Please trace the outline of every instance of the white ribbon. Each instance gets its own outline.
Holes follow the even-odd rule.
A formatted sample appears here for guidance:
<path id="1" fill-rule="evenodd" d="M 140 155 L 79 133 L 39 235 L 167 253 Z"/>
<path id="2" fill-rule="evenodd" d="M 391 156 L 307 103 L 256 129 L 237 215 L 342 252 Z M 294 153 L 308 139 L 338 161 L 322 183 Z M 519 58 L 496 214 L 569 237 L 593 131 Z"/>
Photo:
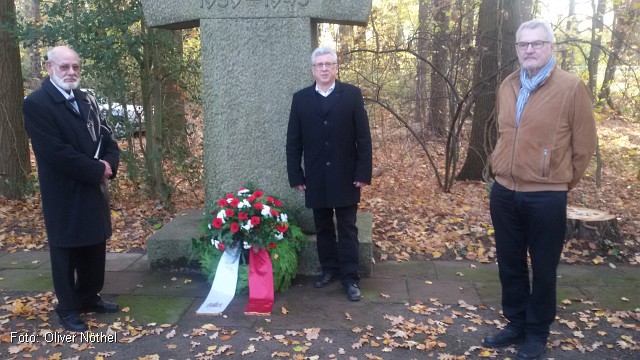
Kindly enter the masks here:
<path id="1" fill-rule="evenodd" d="M 229 249 L 224 251 L 219 261 L 212 286 L 208 295 L 204 302 L 196 312 L 198 314 L 218 314 L 222 313 L 234 298 L 238 276 L 239 260 L 240 259 L 239 246 L 234 249 Z"/>

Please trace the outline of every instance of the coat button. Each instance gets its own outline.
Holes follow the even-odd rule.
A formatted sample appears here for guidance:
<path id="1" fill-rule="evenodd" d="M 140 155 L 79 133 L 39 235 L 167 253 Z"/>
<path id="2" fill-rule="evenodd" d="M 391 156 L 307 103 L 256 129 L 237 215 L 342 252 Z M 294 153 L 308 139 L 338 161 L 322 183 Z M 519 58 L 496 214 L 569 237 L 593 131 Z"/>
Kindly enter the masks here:
<path id="1" fill-rule="evenodd" d="M 327 162 L 326 165 L 329 166 L 331 165 L 331 162 Z"/>
<path id="2" fill-rule="evenodd" d="M 327 125 L 329 123 L 326 121 L 324 121 L 324 125 Z"/>
<path id="3" fill-rule="evenodd" d="M 328 146 L 329 146 L 329 141 L 325 141 L 325 145 Z"/>

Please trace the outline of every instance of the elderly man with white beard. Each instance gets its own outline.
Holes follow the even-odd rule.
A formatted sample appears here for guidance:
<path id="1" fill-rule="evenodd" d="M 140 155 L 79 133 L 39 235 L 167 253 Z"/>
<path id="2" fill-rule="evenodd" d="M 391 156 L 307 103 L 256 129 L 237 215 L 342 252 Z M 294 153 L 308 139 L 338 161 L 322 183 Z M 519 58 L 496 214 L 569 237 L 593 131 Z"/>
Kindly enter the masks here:
<path id="1" fill-rule="evenodd" d="M 37 165 L 44 217 L 50 254 L 53 283 L 58 302 L 55 309 L 62 326 L 69 331 L 84 331 L 89 328 L 79 314 L 86 312 L 111 313 L 119 311 L 119 305 L 103 300 L 99 294 L 104 284 L 106 249 L 106 240 L 112 235 L 107 180 L 115 178 L 119 162 L 119 149 L 105 121 L 101 117 L 97 103 L 92 96 L 78 89 L 82 67 L 78 54 L 67 46 L 58 46 L 48 52 L 45 66 L 50 77 L 44 80 L 41 87 L 26 97 L 23 107 L 25 126 L 30 138 Z"/>

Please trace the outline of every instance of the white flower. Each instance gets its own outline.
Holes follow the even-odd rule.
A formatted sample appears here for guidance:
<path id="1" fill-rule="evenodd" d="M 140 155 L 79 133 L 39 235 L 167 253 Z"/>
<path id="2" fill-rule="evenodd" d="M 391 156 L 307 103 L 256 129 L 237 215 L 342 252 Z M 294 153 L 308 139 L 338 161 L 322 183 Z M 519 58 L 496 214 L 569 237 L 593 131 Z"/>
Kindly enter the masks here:
<path id="1" fill-rule="evenodd" d="M 248 220 L 245 225 L 240 226 L 245 230 L 248 231 L 254 227 L 251 223 L 251 222 L 252 221 Z"/>
<path id="2" fill-rule="evenodd" d="M 245 199 L 240 202 L 239 201 L 238 207 L 239 209 L 246 208 L 250 208 L 251 206 L 251 205 L 248 200 Z"/>
<path id="3" fill-rule="evenodd" d="M 274 237 L 278 240 L 282 240 L 284 236 L 284 234 L 280 232 L 277 232 Z"/>
<path id="4" fill-rule="evenodd" d="M 280 213 L 279 217 L 281 222 L 288 222 L 288 218 L 287 214 L 283 213 Z"/>
<path id="5" fill-rule="evenodd" d="M 223 223 L 227 222 L 225 220 L 226 217 L 225 210 L 220 210 L 216 216 L 218 218 L 222 219 Z"/>
<path id="6" fill-rule="evenodd" d="M 261 211 L 261 215 L 266 218 L 268 218 L 272 217 L 272 215 L 270 211 L 271 208 L 267 205 L 264 205 L 263 209 Z"/>
<path id="7" fill-rule="evenodd" d="M 239 195 L 239 196 L 243 194 L 249 193 L 251 191 L 247 189 L 242 189 L 238 191 L 237 195 Z"/>
<path id="8" fill-rule="evenodd" d="M 208 229 L 211 230 L 212 226 L 210 222 L 208 225 Z"/>
<path id="9" fill-rule="evenodd" d="M 243 241 L 243 247 L 244 249 L 248 249 L 251 248 L 251 245 L 245 241 L 244 243 Z"/>

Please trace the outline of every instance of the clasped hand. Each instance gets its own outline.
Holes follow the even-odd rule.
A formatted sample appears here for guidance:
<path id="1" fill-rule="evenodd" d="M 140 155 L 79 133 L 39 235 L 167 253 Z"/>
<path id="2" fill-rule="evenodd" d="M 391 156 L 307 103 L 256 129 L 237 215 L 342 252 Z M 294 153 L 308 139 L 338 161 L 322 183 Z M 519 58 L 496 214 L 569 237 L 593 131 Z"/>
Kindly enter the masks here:
<path id="1" fill-rule="evenodd" d="M 103 172 L 102 180 L 103 182 L 109 179 L 113 174 L 112 168 L 108 162 L 104 160 L 98 160 L 105 165 L 104 174 Z"/>

